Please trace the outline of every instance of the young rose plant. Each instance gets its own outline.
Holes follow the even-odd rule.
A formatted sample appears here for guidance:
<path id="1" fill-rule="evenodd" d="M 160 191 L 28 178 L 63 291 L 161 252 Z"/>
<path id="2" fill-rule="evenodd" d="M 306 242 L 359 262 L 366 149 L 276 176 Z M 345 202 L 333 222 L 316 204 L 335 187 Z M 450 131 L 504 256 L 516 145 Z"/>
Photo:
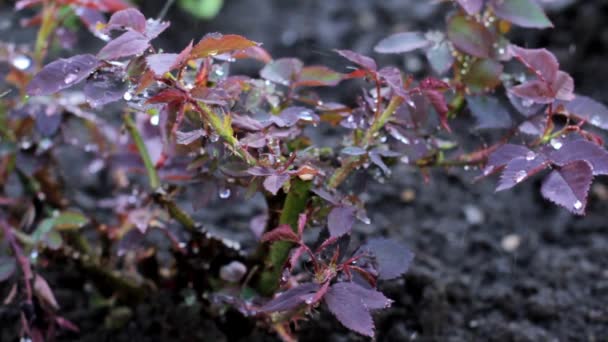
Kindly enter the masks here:
<path id="1" fill-rule="evenodd" d="M 342 73 L 320 65 L 307 66 L 295 58 L 275 59 L 257 43 L 239 35 L 212 33 L 174 53 L 161 52 L 150 43 L 170 26 L 166 21 L 145 18 L 140 12 L 117 1 L 18 1 L 17 9 L 42 4 L 40 19 L 28 22 L 42 25 L 34 51 L 4 43 L 0 60 L 10 66 L 5 78 L 12 87 L 1 95 L 0 224 L 9 249 L 1 249 L 0 281 L 9 281 L 22 290 L 22 335 L 37 341 L 52 337 L 58 328 L 77 330 L 77 325 L 60 316 L 60 305 L 38 269 L 58 259 L 73 262 L 103 291 L 126 303 L 133 303 L 166 286 L 193 289 L 215 306 L 229 305 L 265 324 L 287 341 L 295 338 L 290 324 L 325 306 L 343 325 L 362 335 L 375 336 L 371 312 L 392 304 L 378 289 L 378 281 L 398 278 L 407 271 L 414 254 L 399 242 L 377 237 L 350 249 L 349 238 L 356 221 L 370 223 L 361 197 L 344 184 L 354 172 L 391 174 L 390 164 L 404 163 L 428 175 L 430 167 L 481 166 L 481 178 L 500 172 L 498 191 L 505 190 L 547 170 L 540 192 L 547 199 L 578 215 L 584 213 L 592 177 L 608 173 L 608 156 L 601 138 L 591 128 L 608 129 L 608 110 L 598 102 L 574 93 L 574 82 L 548 50 L 522 48 L 510 43 L 506 37 L 511 25 L 541 29 L 552 25 L 535 0 L 459 0 L 446 19 L 446 31 L 394 33 L 374 47 L 377 53 L 406 53 L 422 49 L 435 75 L 417 81 L 394 66 L 379 67 L 374 59 L 349 50 L 336 50 L 347 66 Z M 214 193 L 220 198 L 249 198 L 260 192 L 267 202 L 267 212 L 252 219 L 252 229 L 260 239 L 256 251 L 241 251 L 230 241 L 213 236 L 180 205 L 187 190 L 196 193 L 190 198 L 194 209 L 206 206 Z M 69 184 L 58 160 L 70 150 L 80 150 L 88 160 L 87 173 L 109 173 L 109 197 L 84 205 L 65 184 Z M 69 15 L 79 18 L 94 35 L 108 41 L 96 54 L 82 54 L 41 65 L 64 21 Z M 450 122 L 470 114 L 477 120 L 474 129 L 501 137 L 493 143 L 468 152 L 459 147 Z M 317 90 L 357 79 L 368 82 L 354 105 L 324 101 Z M 141 243 L 153 229 L 165 235 L 172 258 L 150 274 L 141 266 L 158 257 Z M 322 146 L 311 138 L 319 125 L 337 126 L 344 135 L 340 146 Z M 245 58 L 260 62 L 259 77 L 230 74 L 230 66 Z M 115 12 L 107 22 L 101 11 Z M 141 173 L 146 175 L 147 185 L 141 183 Z"/>

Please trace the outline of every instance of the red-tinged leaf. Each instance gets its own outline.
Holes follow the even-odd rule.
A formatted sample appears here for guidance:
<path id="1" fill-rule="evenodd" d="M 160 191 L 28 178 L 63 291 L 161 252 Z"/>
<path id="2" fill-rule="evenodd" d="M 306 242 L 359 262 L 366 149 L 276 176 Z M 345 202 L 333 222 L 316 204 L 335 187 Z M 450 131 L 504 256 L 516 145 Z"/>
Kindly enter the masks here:
<path id="1" fill-rule="evenodd" d="M 276 174 L 266 177 L 263 183 L 264 188 L 275 196 L 277 193 L 282 187 L 290 178 L 290 175 L 286 173 L 282 174 Z"/>
<path id="2" fill-rule="evenodd" d="M 574 81 L 572 77 L 567 73 L 562 71 L 558 71 L 555 79 L 551 85 L 551 90 L 554 95 L 554 99 L 559 100 L 566 101 L 570 101 L 575 98 L 574 91 Z"/>
<path id="3" fill-rule="evenodd" d="M 556 57 L 549 51 L 545 49 L 528 49 L 519 47 L 515 45 L 510 45 L 511 54 L 524 64 L 527 68 L 538 76 L 540 80 L 551 83 L 555 80 L 559 67 L 559 63 Z"/>
<path id="4" fill-rule="evenodd" d="M 365 336 L 374 337 L 374 325 L 370 310 L 385 308 L 390 307 L 391 301 L 381 293 L 372 289 L 366 289 L 354 283 L 338 283 L 331 286 L 324 298 L 330 312 L 346 327 Z"/>
<path id="5" fill-rule="evenodd" d="M 196 130 L 185 132 L 181 131 L 177 131 L 176 134 L 176 140 L 177 144 L 186 145 L 188 145 L 201 138 L 202 137 L 206 136 L 206 134 L 204 130 L 200 129 L 196 129 Z"/>
<path id="6" fill-rule="evenodd" d="M 428 90 L 446 91 L 450 89 L 450 85 L 445 82 L 433 77 L 428 77 L 420 81 L 420 88 Z"/>
<path id="7" fill-rule="evenodd" d="M 560 166 L 564 166 L 575 161 L 587 161 L 591 166 L 593 171 L 593 175 L 608 175 L 608 151 L 601 147 L 593 143 L 586 140 L 579 139 L 572 141 L 567 140 L 561 141 L 554 141 L 552 144 L 552 150 L 547 157 L 555 164 Z"/>
<path id="8" fill-rule="evenodd" d="M 481 9 L 483 5 L 484 1 L 485 0 L 456 0 L 460 6 L 464 9 L 467 14 L 472 15 L 477 14 Z"/>
<path id="9" fill-rule="evenodd" d="M 340 83 L 344 78 L 344 74 L 335 71 L 331 69 L 324 66 L 309 66 L 302 69 L 297 80 L 294 85 L 300 87 L 334 86 Z"/>
<path id="10" fill-rule="evenodd" d="M 1 258 L 0 256 L 0 282 L 3 282 L 7 280 L 15 273 L 16 269 L 16 262 L 15 258 L 2 256 Z"/>
<path id="11" fill-rule="evenodd" d="M 128 9 L 121 10 L 113 14 L 104 30 L 107 32 L 114 30 L 121 30 L 130 29 L 141 33 L 145 33 L 146 27 L 146 19 L 143 14 L 134 8 L 126 8 Z"/>
<path id="12" fill-rule="evenodd" d="M 298 80 L 303 69 L 303 62 L 294 58 L 282 58 L 271 62 L 264 66 L 264 67 L 260 72 L 260 76 L 265 79 L 288 87 L 290 85 Z"/>
<path id="13" fill-rule="evenodd" d="M 270 301 L 260 308 L 260 311 L 269 313 L 274 312 L 290 311 L 297 308 L 313 295 L 320 289 L 320 285 L 313 283 L 303 283 L 278 295 L 277 297 Z"/>
<path id="14" fill-rule="evenodd" d="M 122 99 L 125 93 L 128 89 L 128 84 L 124 82 L 120 73 L 104 72 L 99 72 L 88 78 L 84 87 L 84 93 L 89 104 L 93 107 L 99 107 Z"/>
<path id="15" fill-rule="evenodd" d="M 523 84 L 510 88 L 509 91 L 517 96 L 535 102 L 533 103 L 548 104 L 558 100 L 569 101 L 574 99 L 574 82 L 571 76 L 562 71 L 558 71 L 552 83 L 548 84 L 544 81 L 538 80 L 529 81 Z"/>
<path id="16" fill-rule="evenodd" d="M 190 58 L 194 59 L 207 57 L 249 48 L 250 47 L 260 45 L 257 43 L 247 39 L 239 35 L 230 34 L 224 35 L 217 33 L 211 33 L 204 36 L 199 43 L 194 46 L 191 53 Z"/>
<path id="17" fill-rule="evenodd" d="M 495 40 L 492 34 L 481 24 L 474 20 L 461 15 L 454 15 L 448 21 L 447 34 L 449 39 L 457 49 L 473 56 L 483 58 L 489 58 L 492 51 Z"/>
<path id="18" fill-rule="evenodd" d="M 466 96 L 467 106 L 477 121 L 476 129 L 486 129 L 509 128 L 512 126 L 513 122 L 507 109 L 503 107 L 497 98 L 485 95 L 478 96 Z"/>
<path id="19" fill-rule="evenodd" d="M 409 249 L 409 248 L 393 240 L 382 238 L 375 238 L 367 242 L 361 249 L 361 251 L 367 253 L 373 257 L 377 264 L 379 279 L 383 279 L 387 280 L 399 277 L 407 272 L 414 258 L 414 254 Z"/>
<path id="20" fill-rule="evenodd" d="M 338 54 L 368 71 L 377 71 L 377 65 L 375 61 L 371 58 L 349 50 L 335 50 Z"/>
<path id="21" fill-rule="evenodd" d="M 350 233 L 354 224 L 355 220 L 355 215 L 356 209 L 350 206 L 339 205 L 333 208 L 328 216 L 328 227 L 330 234 L 330 236 L 335 237 L 341 236 Z"/>
<path id="22" fill-rule="evenodd" d="M 565 104 L 565 109 L 567 112 L 585 120 L 592 125 L 604 129 L 608 129 L 608 109 L 605 105 L 586 96 L 576 95 L 575 99 Z"/>
<path id="23" fill-rule="evenodd" d="M 165 53 L 150 55 L 146 57 L 146 62 L 148 66 L 154 73 L 158 77 L 162 77 L 166 73 L 179 68 L 183 66 L 187 61 L 192 49 L 192 41 L 182 52 L 178 53 L 180 54 Z"/>
<path id="24" fill-rule="evenodd" d="M 294 249 L 289 258 L 287 267 L 290 271 L 294 269 L 298 262 L 298 261 L 302 255 L 306 252 L 306 247 L 302 246 L 299 247 Z"/>
<path id="25" fill-rule="evenodd" d="M 467 73 L 463 76 L 463 81 L 472 92 L 487 92 L 492 90 L 502 83 L 500 77 L 502 75 L 503 69 L 503 65 L 496 61 L 489 59 L 480 59 L 473 63 Z"/>
<path id="26" fill-rule="evenodd" d="M 380 41 L 374 48 L 374 52 L 387 54 L 392 53 L 403 53 L 430 46 L 430 43 L 421 32 L 403 32 L 401 33 L 397 33 L 389 36 Z"/>
<path id="27" fill-rule="evenodd" d="M 99 59 L 106 60 L 114 60 L 140 54 L 146 51 L 149 46 L 149 38 L 139 32 L 133 31 L 127 31 L 118 37 L 112 40 L 100 50 L 97 56 Z"/>
<path id="28" fill-rule="evenodd" d="M 506 164 L 506 166 L 502 172 L 496 191 L 501 191 L 509 189 L 525 180 L 543 170 L 548 166 L 548 161 L 543 155 L 532 152 L 523 157 L 514 158 Z"/>
<path id="29" fill-rule="evenodd" d="M 148 99 L 147 103 L 153 104 L 158 103 L 168 103 L 185 101 L 187 95 L 182 91 L 178 89 L 172 88 L 164 89 L 149 99 Z"/>
<path id="30" fill-rule="evenodd" d="M 300 239 L 297 235 L 293 230 L 291 226 L 287 224 L 282 224 L 277 227 L 269 232 L 265 233 L 261 238 L 261 242 L 266 242 L 287 241 L 291 242 L 298 243 Z"/>
<path id="31" fill-rule="evenodd" d="M 426 56 L 432 68 L 437 74 L 441 75 L 448 71 L 452 66 L 454 62 L 454 57 L 452 53 L 452 49 L 450 47 L 450 43 L 446 41 L 442 41 L 433 45 L 431 48 L 426 50 Z"/>
<path id="32" fill-rule="evenodd" d="M 522 27 L 533 28 L 544 28 L 553 27 L 552 23 L 547 17 L 542 8 L 537 2 L 536 0 L 491 0 L 492 7 L 495 14 L 500 18 Z"/>
<path id="33" fill-rule="evenodd" d="M 43 0 L 20 0 L 15 3 L 15 10 L 19 11 L 20 10 L 34 6 L 43 2 Z"/>
<path id="34" fill-rule="evenodd" d="M 47 65 L 37 74 L 34 77 L 27 87 L 27 91 L 29 95 L 49 95 L 57 92 L 63 89 L 68 88 L 80 82 L 86 78 L 98 67 L 99 63 L 98 59 L 94 56 L 89 54 L 74 56 L 70 58 L 57 60 Z"/>
<path id="35" fill-rule="evenodd" d="M 264 63 L 268 63 L 272 61 L 272 57 L 266 50 L 259 46 L 253 46 L 242 50 L 238 51 L 232 54 L 232 58 L 239 59 L 245 59 L 249 58 L 254 59 L 260 61 Z"/>
<path id="36" fill-rule="evenodd" d="M 58 317 L 55 317 L 55 323 L 60 327 L 66 330 L 69 330 L 74 332 L 79 333 L 80 331 L 77 325 L 65 318 L 60 316 L 56 316 Z"/>
<path id="37" fill-rule="evenodd" d="M 583 215 L 587 204 L 587 197 L 593 177 L 593 172 L 591 166 L 585 161 L 580 160 L 569 163 L 550 173 L 543 182 L 541 189 L 542 196 L 555 203 L 564 207 L 571 212 L 578 215 Z"/>
<path id="38" fill-rule="evenodd" d="M 38 273 L 35 277 L 34 282 L 33 289 L 35 293 L 42 302 L 48 305 L 55 310 L 59 310 L 59 305 L 50 287 L 45 279 Z"/>
<path id="39" fill-rule="evenodd" d="M 451 132 L 451 128 L 449 127 L 448 118 L 447 114 L 449 110 L 447 104 L 444 94 L 442 92 L 435 90 L 424 90 L 423 93 L 428 100 L 436 111 L 439 116 L 440 122 L 442 126 L 446 131 Z"/>

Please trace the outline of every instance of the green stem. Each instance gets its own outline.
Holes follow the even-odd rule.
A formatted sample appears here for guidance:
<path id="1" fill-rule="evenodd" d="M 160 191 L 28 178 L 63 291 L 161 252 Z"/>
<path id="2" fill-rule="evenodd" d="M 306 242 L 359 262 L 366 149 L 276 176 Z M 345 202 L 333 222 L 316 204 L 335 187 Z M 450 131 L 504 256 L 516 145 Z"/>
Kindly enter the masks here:
<path id="1" fill-rule="evenodd" d="M 155 194 L 154 199 L 157 203 L 165 207 L 171 217 L 182 225 L 186 229 L 191 232 L 197 231 L 198 226 L 192 217 L 183 210 L 173 201 L 169 199 L 163 194 Z"/>
<path id="2" fill-rule="evenodd" d="M 124 122 L 126 127 L 133 139 L 135 143 L 139 153 L 143 161 L 145 168 L 147 172 L 150 186 L 152 189 L 156 189 L 160 187 L 160 180 L 155 167 L 151 159 L 147 149 L 143 140 L 134 122 L 129 114 L 125 114 L 123 117 Z"/>
<path id="3" fill-rule="evenodd" d="M 279 286 L 281 274 L 284 266 L 289 256 L 289 252 L 293 246 L 291 242 L 279 241 L 272 244 L 264 260 L 264 265 L 258 280 L 258 284 L 257 288 L 259 293 L 265 296 L 270 296 L 275 293 Z M 289 224 L 295 232 L 297 228 L 299 215 L 306 209 L 309 197 L 309 191 L 313 182 L 295 179 L 285 200 L 279 220 L 279 224 Z"/>

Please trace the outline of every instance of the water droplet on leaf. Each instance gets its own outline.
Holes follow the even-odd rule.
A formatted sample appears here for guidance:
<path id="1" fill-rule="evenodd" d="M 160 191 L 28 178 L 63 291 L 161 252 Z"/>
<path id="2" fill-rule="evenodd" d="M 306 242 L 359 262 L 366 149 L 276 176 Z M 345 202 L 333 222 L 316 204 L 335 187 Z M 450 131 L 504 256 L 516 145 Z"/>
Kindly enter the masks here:
<path id="1" fill-rule="evenodd" d="M 527 174 L 528 173 L 524 170 L 521 170 L 517 172 L 515 176 L 515 181 L 518 183 L 522 181 L 526 178 Z"/>
<path id="2" fill-rule="evenodd" d="M 582 209 L 583 205 L 583 203 L 581 201 L 577 200 L 574 204 L 574 206 L 573 204 L 574 209 L 578 210 Z"/>
<path id="3" fill-rule="evenodd" d="M 551 139 L 550 143 L 552 147 L 556 150 L 559 150 L 563 145 L 563 143 L 559 140 L 555 139 Z"/>
<path id="4" fill-rule="evenodd" d="M 78 75 L 77 74 L 69 73 L 64 79 L 64 83 L 67 84 L 69 84 L 75 81 L 78 77 Z"/>
<path id="5" fill-rule="evenodd" d="M 532 152 L 534 151 L 529 151 L 526 155 L 526 159 L 527 161 L 531 161 L 535 159 L 536 157 L 536 153 Z"/>
<path id="6" fill-rule="evenodd" d="M 219 197 L 222 199 L 227 199 L 231 196 L 231 192 L 230 188 L 226 188 L 221 188 L 219 191 Z"/>
<path id="7" fill-rule="evenodd" d="M 32 63 L 30 58 L 24 55 L 18 55 L 11 61 L 12 65 L 16 68 L 20 70 L 26 70 L 30 67 Z"/>

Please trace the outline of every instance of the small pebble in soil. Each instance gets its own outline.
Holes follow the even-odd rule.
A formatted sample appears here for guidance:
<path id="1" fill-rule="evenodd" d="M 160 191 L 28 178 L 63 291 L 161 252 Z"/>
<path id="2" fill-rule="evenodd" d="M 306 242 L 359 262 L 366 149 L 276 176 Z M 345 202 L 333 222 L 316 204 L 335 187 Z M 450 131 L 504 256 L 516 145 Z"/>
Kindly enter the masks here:
<path id="1" fill-rule="evenodd" d="M 511 234 L 504 236 L 501 242 L 501 246 L 504 250 L 508 252 L 512 252 L 518 249 L 521 243 L 521 238 L 519 235 L 515 234 Z"/>
<path id="2" fill-rule="evenodd" d="M 463 206 L 463 212 L 466 220 L 469 224 L 473 225 L 477 225 L 483 223 L 485 220 L 484 214 L 482 210 L 478 207 L 472 204 L 467 204 Z"/>
<path id="3" fill-rule="evenodd" d="M 220 272 L 220 278 L 224 280 L 229 282 L 236 283 L 240 281 L 246 273 L 247 269 L 245 265 L 238 261 L 233 261 L 228 264 L 221 267 Z"/>
<path id="4" fill-rule="evenodd" d="M 401 192 L 400 197 L 401 201 L 405 203 L 411 203 L 415 200 L 416 196 L 416 194 L 415 190 L 408 188 Z"/>

